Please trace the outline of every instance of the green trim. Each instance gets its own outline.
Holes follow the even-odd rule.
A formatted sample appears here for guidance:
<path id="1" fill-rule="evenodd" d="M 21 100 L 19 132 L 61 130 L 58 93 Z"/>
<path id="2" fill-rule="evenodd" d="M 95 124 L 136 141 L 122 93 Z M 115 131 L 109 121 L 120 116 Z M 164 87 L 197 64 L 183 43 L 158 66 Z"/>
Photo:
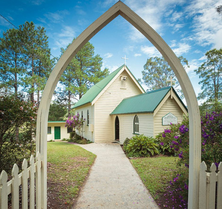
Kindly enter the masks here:
<path id="1" fill-rule="evenodd" d="M 88 103 L 91 103 L 96 97 L 108 84 L 118 73 L 124 66 L 123 64 L 122 66 L 118 68 L 118 69 L 114 71 L 109 75 L 97 83 L 88 90 L 83 96 L 73 107 L 74 108 L 76 108 L 80 106 L 84 105 Z"/>
<path id="2" fill-rule="evenodd" d="M 131 133 L 135 135 L 140 135 L 140 133 Z"/>
<path id="3" fill-rule="evenodd" d="M 123 68 L 124 67 L 126 67 L 129 72 L 144 92 L 146 91 L 143 88 L 132 73 L 126 65 L 122 65 L 105 78 L 99 82 L 97 83 L 86 92 L 83 96 L 72 108 L 77 108 L 77 107 L 85 105 L 89 103 L 93 102 L 93 101 L 99 94 L 113 79 Z"/>

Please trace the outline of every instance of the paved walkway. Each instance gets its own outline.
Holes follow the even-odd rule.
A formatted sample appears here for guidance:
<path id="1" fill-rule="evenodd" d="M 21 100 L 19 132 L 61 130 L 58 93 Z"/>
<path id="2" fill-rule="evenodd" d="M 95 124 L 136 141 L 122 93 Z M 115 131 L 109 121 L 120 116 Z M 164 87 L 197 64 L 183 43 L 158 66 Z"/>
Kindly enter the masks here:
<path id="1" fill-rule="evenodd" d="M 148 191 L 143 184 L 141 180 L 128 159 L 123 152 L 121 147 L 117 144 L 99 144 L 94 143 L 86 145 L 79 145 L 89 151 L 97 155 L 94 165 L 92 166 L 90 174 L 85 185 L 81 191 L 79 196 L 77 202 L 74 207 L 76 209 L 142 209 L 158 209 L 158 207 L 151 196 Z"/>

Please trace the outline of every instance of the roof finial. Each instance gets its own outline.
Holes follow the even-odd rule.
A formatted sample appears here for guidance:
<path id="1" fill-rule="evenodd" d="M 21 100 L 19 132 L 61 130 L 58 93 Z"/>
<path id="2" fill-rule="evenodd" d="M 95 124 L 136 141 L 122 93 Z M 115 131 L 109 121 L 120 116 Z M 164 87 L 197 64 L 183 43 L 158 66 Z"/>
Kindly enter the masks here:
<path id="1" fill-rule="evenodd" d="M 125 60 L 125 66 L 126 64 L 126 60 L 129 59 L 125 57 L 127 56 L 125 55 L 126 56 L 121 58 Z"/>

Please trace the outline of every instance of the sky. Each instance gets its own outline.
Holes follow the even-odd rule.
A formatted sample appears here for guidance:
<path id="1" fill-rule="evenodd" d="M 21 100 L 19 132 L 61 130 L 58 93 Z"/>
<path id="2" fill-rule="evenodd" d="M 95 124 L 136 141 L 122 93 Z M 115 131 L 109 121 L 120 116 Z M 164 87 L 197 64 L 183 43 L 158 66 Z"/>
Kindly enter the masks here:
<path id="1" fill-rule="evenodd" d="M 121 0 L 148 23 L 164 40 L 171 48 L 177 56 L 182 56 L 188 60 L 190 68 L 185 68 L 187 72 L 195 91 L 196 95 L 201 92 L 201 85 L 197 83 L 200 81 L 194 70 L 199 68 L 205 60 L 205 53 L 214 48 L 218 49 L 222 48 L 222 16 L 216 12 L 216 7 L 222 4 L 222 0 Z M 23 24 L 27 21 L 33 21 L 36 26 L 41 26 L 45 28 L 51 50 L 51 54 L 56 57 L 60 57 L 60 47 L 65 48 L 72 40 L 78 36 L 91 24 L 118 1 L 114 0 L 65 0 L 61 1 L 53 0 L 9 0 L 5 1 L 1 1 L 0 8 L 0 25 L 0 38 L 5 30 L 12 28 L 14 24 L 17 27 Z M 103 68 L 107 68 L 112 72 L 126 62 L 123 57 L 127 56 L 126 64 L 136 78 L 142 78 L 142 72 L 143 68 L 148 58 L 156 56 L 161 57 L 161 55 L 155 47 L 136 29 L 122 17 L 120 15 L 110 23 L 93 37 L 90 41 L 95 48 L 95 54 L 99 54 L 103 59 Z M 13 25 L 6 21 L 4 17 L 10 21 Z"/>

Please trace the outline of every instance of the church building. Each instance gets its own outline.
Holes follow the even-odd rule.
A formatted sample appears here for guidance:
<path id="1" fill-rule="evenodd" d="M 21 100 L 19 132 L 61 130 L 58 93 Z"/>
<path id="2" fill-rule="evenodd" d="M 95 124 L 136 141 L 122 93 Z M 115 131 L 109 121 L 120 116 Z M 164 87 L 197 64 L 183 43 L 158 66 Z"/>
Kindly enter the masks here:
<path id="1" fill-rule="evenodd" d="M 187 109 L 177 94 L 173 87 L 167 87 L 149 92 L 145 92 L 134 76 L 130 71 L 126 65 L 123 65 L 88 90 L 85 94 L 74 106 L 76 113 L 79 113 L 81 117 L 86 119 L 85 120 L 82 133 L 84 138 L 97 143 L 111 142 L 118 141 L 121 145 L 126 138 L 131 138 L 132 136 L 142 134 L 154 137 L 165 129 L 168 128 L 170 123 L 181 123 L 184 114 L 187 114 Z"/>

